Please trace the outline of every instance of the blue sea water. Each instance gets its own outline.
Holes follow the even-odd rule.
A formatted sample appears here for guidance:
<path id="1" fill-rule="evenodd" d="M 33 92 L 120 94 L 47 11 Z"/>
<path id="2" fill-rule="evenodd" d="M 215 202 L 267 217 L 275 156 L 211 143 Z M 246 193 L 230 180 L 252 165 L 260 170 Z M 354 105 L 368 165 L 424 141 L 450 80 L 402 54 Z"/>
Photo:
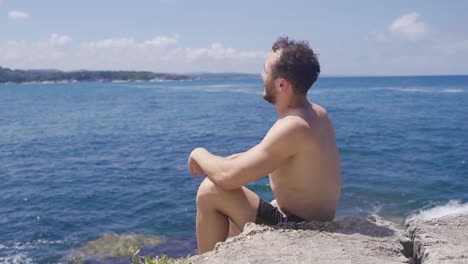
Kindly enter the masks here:
<path id="1" fill-rule="evenodd" d="M 218 155 L 227 155 L 246 150 L 259 142 L 277 118 L 274 108 L 262 99 L 263 84 L 259 78 L 233 80 L 208 80 L 159 82 L 93 83 L 0 85 L 0 263 L 49 263 L 68 262 L 72 253 L 108 233 L 166 237 L 165 243 L 147 250 L 148 254 L 167 253 L 175 257 L 195 252 L 195 195 L 201 179 L 191 177 L 186 167 L 187 156 L 193 148 L 201 146 Z M 334 124 L 342 161 L 343 185 L 337 216 L 377 214 L 397 222 L 431 207 L 467 208 L 468 196 L 468 76 L 430 76 L 426 77 L 322 77 L 309 92 L 309 99 L 326 108 Z M 263 198 L 269 200 L 273 198 L 266 178 L 248 185 Z M 118 263 L 117 258 L 90 258 L 91 263 Z"/>

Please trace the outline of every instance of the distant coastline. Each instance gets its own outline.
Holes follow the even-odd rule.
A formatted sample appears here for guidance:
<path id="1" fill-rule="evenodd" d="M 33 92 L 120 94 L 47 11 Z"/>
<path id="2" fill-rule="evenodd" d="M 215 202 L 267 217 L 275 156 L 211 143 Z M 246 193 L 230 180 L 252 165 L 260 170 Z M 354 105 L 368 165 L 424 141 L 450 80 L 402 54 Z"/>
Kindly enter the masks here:
<path id="1" fill-rule="evenodd" d="M 52 70 L 16 70 L 0 67 L 0 84 L 37 84 L 60 83 L 93 82 L 103 82 L 156 81 L 175 81 L 198 80 L 232 79 L 255 78 L 259 78 L 258 75 L 253 74 L 231 73 L 198 73 L 182 74 L 160 73 L 145 71 L 93 71 L 83 70 L 66 72 L 68 71 Z"/>
<path id="2" fill-rule="evenodd" d="M 68 72 L 57 70 L 15 70 L 0 67 L 0 83 L 61 83 L 84 82 L 112 82 L 135 81 L 154 81 L 177 80 L 190 80 L 194 77 L 186 75 L 178 74 L 157 73 L 146 71 L 89 71 L 85 70 L 81 71 L 74 71 Z"/>

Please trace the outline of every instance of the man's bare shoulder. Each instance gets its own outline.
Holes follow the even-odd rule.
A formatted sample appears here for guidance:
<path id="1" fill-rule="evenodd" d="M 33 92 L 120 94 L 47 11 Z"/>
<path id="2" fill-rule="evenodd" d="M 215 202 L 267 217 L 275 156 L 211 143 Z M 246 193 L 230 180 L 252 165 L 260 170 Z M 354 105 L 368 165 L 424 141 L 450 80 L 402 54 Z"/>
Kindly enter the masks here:
<path id="1" fill-rule="evenodd" d="M 319 105 L 315 103 L 310 103 L 310 104 L 312 108 L 316 113 L 319 117 L 327 117 L 328 115 L 328 113 L 326 109 L 320 105 Z"/>
<path id="2" fill-rule="evenodd" d="M 272 128 L 276 128 L 278 130 L 282 130 L 288 133 L 289 134 L 293 134 L 302 133 L 300 132 L 310 128 L 310 126 L 306 119 L 302 116 L 298 115 L 289 115 L 280 119 L 276 122 Z"/>
<path id="3" fill-rule="evenodd" d="M 298 116 L 294 116 L 290 115 L 277 120 L 273 126 L 270 129 L 267 134 L 259 145 L 264 147 L 268 149 L 276 149 L 281 152 L 291 151 L 290 155 L 297 150 L 301 144 L 302 138 L 309 127 L 306 121 L 302 118 Z"/>
<path id="4" fill-rule="evenodd" d="M 278 120 L 275 124 L 276 125 L 290 130 L 290 132 L 305 132 L 316 127 L 317 123 L 320 123 L 321 120 L 328 119 L 328 114 L 325 108 L 319 105 L 314 103 L 310 103 L 310 108 L 301 110 L 302 111 L 297 111 Z"/>

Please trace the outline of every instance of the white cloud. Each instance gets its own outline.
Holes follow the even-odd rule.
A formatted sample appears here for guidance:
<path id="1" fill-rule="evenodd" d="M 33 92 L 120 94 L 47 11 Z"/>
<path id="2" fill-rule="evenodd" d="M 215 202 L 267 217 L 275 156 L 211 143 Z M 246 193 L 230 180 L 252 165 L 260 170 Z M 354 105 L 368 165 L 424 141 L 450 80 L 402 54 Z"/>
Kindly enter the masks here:
<path id="1" fill-rule="evenodd" d="M 203 71 L 220 72 L 224 71 L 247 72 L 258 72 L 266 57 L 267 53 L 263 51 L 244 51 L 225 46 L 221 43 L 215 42 L 205 47 L 185 47 L 180 44 L 178 36 L 158 36 L 144 40 L 140 40 L 130 37 L 111 38 L 78 43 L 73 42 L 71 37 L 54 33 L 44 40 L 36 42 L 19 42 L 11 41 L 7 44 L 0 44 L 0 65 L 15 68 L 54 68 L 66 70 L 83 69 L 134 70 L 147 70 L 161 72 L 196 72 Z"/>
<path id="2" fill-rule="evenodd" d="M 173 72 L 177 73 L 192 72 L 245 72 L 258 73 L 261 69 L 267 55 L 267 46 L 264 51 L 254 50 L 240 50 L 226 44 L 214 41 L 208 44 L 198 47 L 183 45 L 178 36 L 157 36 L 145 39 L 138 39 L 131 37 L 124 37 L 92 40 L 87 42 L 80 42 L 65 34 L 54 33 L 36 41 L 13 40 L 0 42 L 0 66 L 19 69 L 48 68 L 67 70 L 87 69 L 92 70 L 146 70 L 158 72 Z M 468 39 L 460 35 L 442 36 L 436 31 L 431 31 L 431 35 L 425 42 L 401 42 L 391 41 L 395 36 L 385 35 L 386 41 L 357 53 L 350 58 L 349 51 L 343 50 L 337 43 L 337 49 L 322 47 L 320 60 L 324 67 L 324 73 L 329 74 L 381 75 L 390 74 L 396 75 L 423 74 L 466 74 L 468 70 Z M 356 68 L 357 60 L 361 66 Z M 342 61 L 348 55 L 348 60 Z"/>
<path id="3" fill-rule="evenodd" d="M 156 36 L 152 39 L 139 42 L 133 38 L 113 38 L 95 41 L 83 43 L 81 44 L 81 48 L 86 49 L 119 49 L 128 48 L 139 49 L 154 48 L 158 49 L 177 44 L 177 37 Z"/>
<path id="4" fill-rule="evenodd" d="M 383 42 L 388 40 L 394 38 L 413 41 L 419 40 L 427 36 L 430 31 L 428 26 L 423 22 L 419 20 L 420 14 L 416 12 L 410 12 L 412 13 L 405 14 L 397 18 L 390 24 L 385 32 L 370 32 L 368 35 L 368 39 L 374 40 L 379 42 Z"/>
<path id="5" fill-rule="evenodd" d="M 25 19 L 29 19 L 30 17 L 31 16 L 27 13 L 22 11 L 15 10 L 8 12 L 8 18 L 14 20 Z"/>
<path id="6" fill-rule="evenodd" d="M 173 45 L 177 44 L 177 38 L 175 37 L 157 36 L 152 39 L 139 42 L 133 38 L 113 38 L 94 41 L 83 43 L 81 44 L 81 48 L 89 50 L 98 49 L 123 49 L 127 48 L 138 49 L 156 48 L 154 49 L 162 48 Z"/>
<path id="7" fill-rule="evenodd" d="M 72 39 L 70 36 L 64 35 L 60 35 L 56 33 L 54 33 L 50 35 L 50 37 L 45 41 L 43 41 L 39 43 L 39 46 L 48 47 L 62 47 L 68 45 L 72 43 Z"/>
<path id="8" fill-rule="evenodd" d="M 132 38 L 116 38 L 112 39 L 106 39 L 92 42 L 84 43 L 81 46 L 82 48 L 87 49 L 113 49 L 117 48 L 117 49 L 121 48 L 125 48 L 129 47 L 134 46 L 135 42 L 136 41 Z"/>
<path id="9" fill-rule="evenodd" d="M 194 62 L 198 60 L 225 61 L 233 61 L 231 62 L 253 59 L 263 59 L 267 57 L 267 53 L 262 51 L 238 51 L 235 49 L 227 47 L 224 47 L 222 43 L 216 42 L 205 48 L 189 48 L 177 49 L 173 50 L 173 54 L 179 57 L 184 58 L 190 62 Z"/>
<path id="10" fill-rule="evenodd" d="M 427 26 L 423 22 L 419 21 L 420 14 L 416 12 L 405 14 L 401 16 L 391 23 L 388 30 L 391 35 L 399 37 L 410 40 L 418 40 L 426 36 L 429 31 Z"/>
<path id="11" fill-rule="evenodd" d="M 177 36 L 173 37 L 157 36 L 150 40 L 144 41 L 142 45 L 145 46 L 164 47 L 170 45 L 176 44 L 177 42 L 178 37 Z"/>
<path id="12" fill-rule="evenodd" d="M 158 71 L 186 72 L 189 71 L 243 71 L 250 68 L 254 71 L 257 71 L 257 64 L 261 65 L 266 57 L 266 53 L 259 51 L 239 51 L 233 48 L 223 46 L 223 44 L 217 42 L 213 43 L 207 47 L 182 47 L 178 41 L 178 36 L 157 36 L 151 39 L 140 41 L 133 38 L 117 38 L 94 41 L 81 44 L 81 52 L 82 58 L 91 57 L 95 58 L 93 62 L 96 67 L 102 68 L 106 65 L 123 69 L 128 69 L 136 67 Z"/>
<path id="13" fill-rule="evenodd" d="M 202 58 L 208 58 L 212 59 L 217 60 L 228 58 L 233 58 L 239 55 L 234 49 L 230 48 L 226 48 L 220 43 L 212 43 L 210 47 L 206 48 L 188 48 L 183 51 L 182 54 L 186 57 L 191 60 L 196 60 Z"/>
<path id="14" fill-rule="evenodd" d="M 2 59 L 6 61 L 12 61 L 16 60 L 21 59 L 22 54 L 22 50 L 24 50 L 27 46 L 26 42 L 24 41 L 8 41 L 6 45 L 2 46 L 0 46 L 0 59 Z"/>

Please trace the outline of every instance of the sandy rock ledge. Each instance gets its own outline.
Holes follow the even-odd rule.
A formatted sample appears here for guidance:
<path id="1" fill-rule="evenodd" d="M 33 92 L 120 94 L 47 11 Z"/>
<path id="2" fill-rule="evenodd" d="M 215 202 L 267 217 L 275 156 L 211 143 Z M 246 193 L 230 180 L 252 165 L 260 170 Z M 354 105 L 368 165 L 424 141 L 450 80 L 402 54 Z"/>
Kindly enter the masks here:
<path id="1" fill-rule="evenodd" d="M 327 223 L 313 222 L 291 226 L 270 227 L 254 225 L 250 223 L 246 225 L 243 233 L 222 243 L 218 243 L 214 251 L 194 257 L 191 263 L 253 263 L 257 264 L 288 263 L 409 263 L 408 259 L 402 254 L 403 248 L 398 237 L 404 236 L 404 230 L 394 224 L 377 219 L 375 221 L 355 218 L 344 218 L 336 221 Z"/>
<path id="2" fill-rule="evenodd" d="M 214 251 L 201 255 L 192 257 L 189 263 L 251 263 L 255 264 L 290 263 L 431 263 L 468 263 L 468 216 L 452 216 L 431 220 L 412 220 L 407 222 L 405 227 L 381 219 L 377 217 L 371 219 L 349 218 L 344 218 L 325 223 L 313 222 L 273 227 L 257 225 L 250 223 L 246 225 L 243 233 L 222 243 L 217 244 Z"/>
<path id="3" fill-rule="evenodd" d="M 412 256 L 416 263 L 432 264 L 445 263 L 459 263 L 468 264 L 468 215 L 453 215 L 440 218 L 425 220 L 417 219 L 406 222 L 406 234 L 413 242 Z"/>

